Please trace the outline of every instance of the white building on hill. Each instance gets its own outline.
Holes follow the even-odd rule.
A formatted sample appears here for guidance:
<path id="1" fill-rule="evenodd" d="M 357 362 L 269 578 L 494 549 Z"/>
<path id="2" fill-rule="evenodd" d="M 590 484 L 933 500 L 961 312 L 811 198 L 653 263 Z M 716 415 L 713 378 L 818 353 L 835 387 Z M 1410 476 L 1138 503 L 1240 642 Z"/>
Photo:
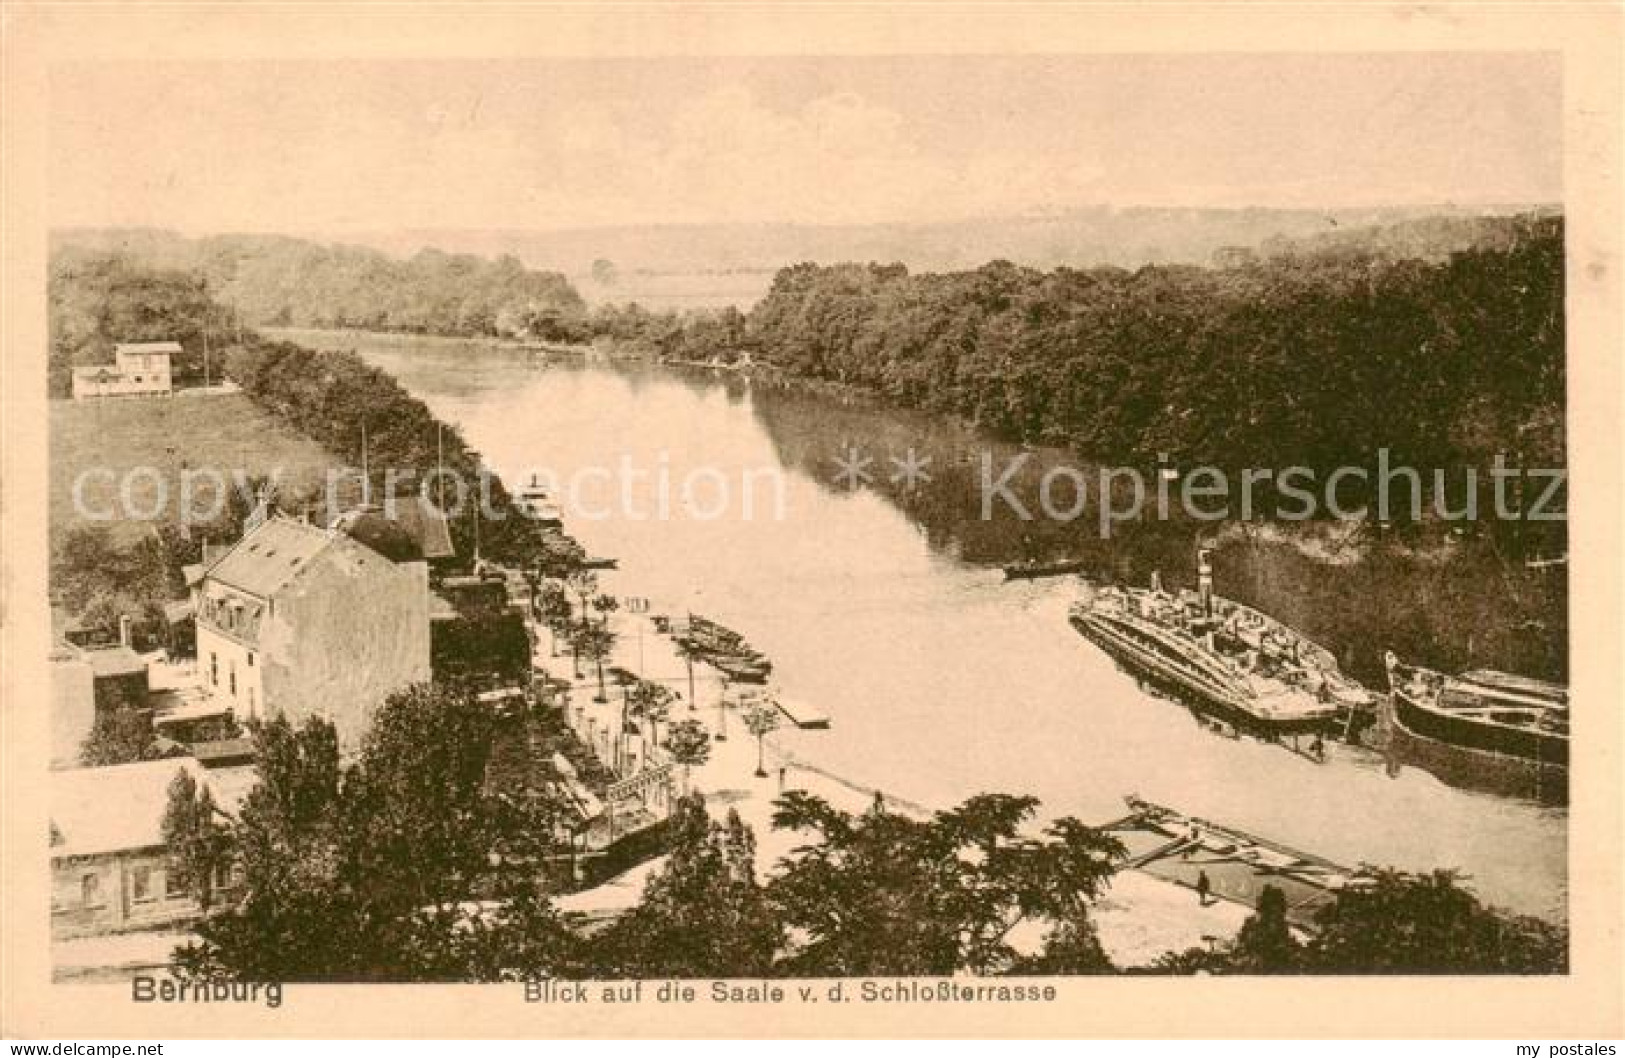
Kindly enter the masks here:
<path id="1" fill-rule="evenodd" d="M 72 379 L 72 397 L 77 400 L 114 396 L 138 396 L 168 394 L 172 392 L 172 372 L 171 357 L 182 353 L 181 345 L 172 341 L 121 343 L 115 347 L 115 362 L 111 365 L 89 365 L 74 368 Z"/>

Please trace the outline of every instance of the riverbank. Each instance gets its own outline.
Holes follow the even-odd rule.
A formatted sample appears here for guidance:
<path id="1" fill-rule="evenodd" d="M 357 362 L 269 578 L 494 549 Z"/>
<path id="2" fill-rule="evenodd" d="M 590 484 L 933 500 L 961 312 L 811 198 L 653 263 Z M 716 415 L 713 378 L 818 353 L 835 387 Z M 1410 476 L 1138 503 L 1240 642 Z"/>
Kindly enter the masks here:
<path id="1" fill-rule="evenodd" d="M 772 825 L 777 797 L 798 790 L 818 796 L 839 810 L 860 815 L 880 800 L 888 810 L 922 820 L 937 810 L 836 773 L 815 763 L 817 739 L 828 732 L 807 732 L 798 749 L 771 735 L 764 739 L 761 756 L 766 776 L 757 775 L 758 743 L 745 729 L 738 692 L 708 666 L 696 663 L 691 701 L 687 667 L 668 636 L 646 615 L 615 613 L 608 620 L 618 636 L 614 656 L 605 665 L 619 666 L 681 694 L 667 722 L 697 719 L 712 737 L 710 758 L 680 781 L 703 794 L 715 817 L 734 811 L 755 833 L 757 876 L 764 876 L 805 840 L 803 835 Z M 1243 902 L 1225 899 L 1202 902 L 1191 887 L 1135 868 L 1119 871 L 1089 915 L 1107 955 L 1120 970 L 1148 968 L 1160 957 L 1233 937 L 1252 910 Z M 612 686 L 605 702 L 595 701 L 599 687 L 591 670 L 576 676 L 568 656 L 554 656 L 545 631 L 534 662 L 541 668 L 571 685 L 565 706 L 604 759 L 614 755 L 610 732 L 620 728 L 623 704 Z M 664 861 L 660 858 L 637 866 L 595 887 L 557 898 L 559 908 L 599 923 L 631 909 L 641 900 L 643 886 Z M 1036 944 L 1041 937 L 1018 938 Z"/>
<path id="2" fill-rule="evenodd" d="M 269 340 L 284 341 L 318 349 L 322 339 L 348 334 L 372 341 L 409 346 L 422 343 L 449 344 L 521 352 L 537 352 L 569 356 L 587 355 L 593 348 L 592 343 L 572 343 L 504 336 L 441 335 L 402 331 L 338 330 L 315 328 L 281 327 L 260 327 L 258 333 Z M 319 339 L 313 345 L 311 339 Z"/>
<path id="3" fill-rule="evenodd" d="M 1325 761 L 1308 760 L 1253 740 L 1221 737 L 1178 703 L 1157 697 L 1077 636 L 1065 619 L 1077 589 L 1072 580 L 1006 582 L 996 566 L 1002 548 L 1020 547 L 1020 527 L 980 521 L 963 455 L 986 442 L 919 416 L 850 409 L 698 372 L 575 362 L 539 364 L 517 355 L 470 356 L 465 348 L 371 346 L 354 335 L 334 335 L 328 348 L 356 348 L 457 428 L 496 470 L 510 478 L 544 464 L 564 477 L 624 456 L 635 466 L 670 467 L 671 478 L 769 468 L 785 483 L 783 517 L 698 519 L 678 505 L 661 520 L 565 516 L 588 550 L 621 559 L 604 590 L 664 600 L 675 614 L 692 608 L 739 631 L 774 661 L 773 678 L 784 695 L 830 713 L 830 731 L 779 731 L 777 744 L 834 775 L 921 805 L 949 805 L 990 790 L 1034 795 L 1047 816 L 1115 819 L 1130 792 L 1348 863 L 1386 863 L 1405 870 L 1460 869 L 1488 904 L 1560 920 L 1566 913 L 1566 825 L 1561 809 L 1437 778 L 1423 762 L 1332 746 Z M 1550 632 L 1531 633 L 1522 618 L 1548 604 L 1528 590 L 1514 610 L 1501 577 L 1461 560 L 1430 568 L 1381 554 L 1348 566 L 1325 566 L 1275 544 L 1240 542 L 1215 555 L 1219 588 L 1336 651 L 1349 672 L 1349 651 L 1378 652 L 1387 644 L 1425 644 L 1448 665 L 1483 664 L 1538 672 Z M 1191 583 L 1191 535 L 1173 524 L 1091 541 L 1091 557 L 1114 579 L 1141 584 L 1158 568 L 1173 588 Z M 932 480 L 913 490 L 845 487 L 830 481 L 832 456 L 850 443 L 883 459 L 913 446 L 931 457 Z"/>

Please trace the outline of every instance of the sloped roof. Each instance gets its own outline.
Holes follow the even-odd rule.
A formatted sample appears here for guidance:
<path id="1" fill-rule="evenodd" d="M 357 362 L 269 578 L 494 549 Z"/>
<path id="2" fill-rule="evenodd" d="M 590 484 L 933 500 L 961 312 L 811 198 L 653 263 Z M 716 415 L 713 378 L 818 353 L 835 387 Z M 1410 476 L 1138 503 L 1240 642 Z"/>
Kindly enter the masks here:
<path id="1" fill-rule="evenodd" d="M 115 348 L 115 355 L 128 353 L 145 354 L 179 354 L 183 351 L 181 345 L 174 341 L 145 341 L 141 342 L 116 343 Z"/>
<path id="2" fill-rule="evenodd" d="M 191 745 L 192 756 L 205 766 L 211 769 L 237 763 L 252 762 L 256 754 L 256 748 L 253 739 L 248 736 L 228 739 L 196 742 Z"/>
<path id="3" fill-rule="evenodd" d="M 455 553 L 446 519 L 443 513 L 419 497 L 400 497 L 385 505 L 383 513 L 414 538 L 424 558 L 432 560 L 453 557 Z"/>
<path id="4" fill-rule="evenodd" d="M 163 844 L 162 821 L 167 805 L 169 785 L 181 771 L 189 772 L 200 785 L 208 785 L 207 772 L 191 758 L 175 758 L 106 767 L 51 772 L 52 857 L 87 855 L 143 848 Z"/>
<path id="5" fill-rule="evenodd" d="M 333 542 L 332 536 L 322 529 L 290 518 L 275 516 L 266 520 L 247 534 L 208 570 L 207 578 L 267 600 L 288 584 L 304 566 Z"/>

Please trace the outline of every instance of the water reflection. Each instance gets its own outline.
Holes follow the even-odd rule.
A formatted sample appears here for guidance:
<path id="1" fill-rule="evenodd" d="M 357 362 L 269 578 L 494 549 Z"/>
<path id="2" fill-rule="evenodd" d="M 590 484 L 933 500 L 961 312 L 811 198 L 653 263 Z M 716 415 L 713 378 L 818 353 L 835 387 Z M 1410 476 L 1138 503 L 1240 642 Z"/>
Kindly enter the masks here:
<path id="1" fill-rule="evenodd" d="M 788 518 L 777 520 L 580 521 L 571 525 L 590 550 L 622 559 L 610 590 L 649 596 L 670 610 L 697 609 L 737 628 L 771 657 L 785 695 L 819 704 L 834 718 L 831 731 L 786 733 L 793 752 L 857 781 L 921 803 L 944 804 L 987 789 L 1033 793 L 1050 813 L 1100 820 L 1121 814 L 1123 795 L 1136 793 L 1351 863 L 1461 867 L 1488 900 L 1526 912 L 1558 914 L 1565 903 L 1566 830 L 1562 808 L 1540 802 L 1549 790 L 1485 780 L 1482 766 L 1457 772 L 1395 740 L 1392 755 L 1332 744 L 1324 762 L 1212 730 L 1183 705 L 1150 694 L 1069 628 L 1065 612 L 1078 595 L 1075 578 L 1006 583 L 997 565 L 1036 555 L 1081 556 L 1099 576 L 1142 582 L 1156 568 L 1174 586 L 1191 584 L 1194 524 L 1135 523 L 1104 542 L 1087 526 L 1026 523 L 1008 515 L 981 519 L 977 459 L 988 441 L 955 425 L 824 395 L 645 367 L 537 363 L 521 356 L 343 337 L 316 343 L 359 348 L 463 431 L 500 471 L 604 465 L 626 455 L 646 466 L 664 452 L 673 468 L 785 468 Z M 1317 561 L 1267 533 L 1230 532 L 1215 557 L 1221 591 L 1279 617 L 1334 650 L 1356 677 L 1377 681 L 1386 646 L 1448 669 L 1475 662 L 1546 675 L 1561 674 L 1564 624 L 1561 577 L 1505 570 L 1467 544 L 1444 561 L 1425 561 L 1387 550 L 1343 565 Z M 878 461 L 876 487 L 849 491 L 833 483 L 834 458 L 846 444 L 870 449 Z M 931 479 L 911 487 L 889 479 L 885 457 L 911 448 L 930 459 Z M 1034 452 L 1037 465 L 1060 454 Z"/>

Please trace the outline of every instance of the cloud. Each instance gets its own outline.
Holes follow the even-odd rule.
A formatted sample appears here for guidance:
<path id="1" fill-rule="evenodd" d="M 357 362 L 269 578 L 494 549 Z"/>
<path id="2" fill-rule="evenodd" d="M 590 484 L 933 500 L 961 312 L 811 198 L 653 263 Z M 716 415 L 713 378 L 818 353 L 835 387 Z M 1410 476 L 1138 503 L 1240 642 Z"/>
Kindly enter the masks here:
<path id="1" fill-rule="evenodd" d="M 51 205 L 54 224 L 146 224 L 197 230 L 374 231 L 432 227 L 510 229 L 718 222 L 827 224 L 924 221 L 1043 212 L 1094 204 L 1314 206 L 1443 201 L 1552 201 L 1560 193 L 1559 82 L 1549 64 L 1505 58 L 1211 57 L 1024 62 L 973 58 L 602 63 L 124 63 L 61 67 L 52 82 Z"/>

